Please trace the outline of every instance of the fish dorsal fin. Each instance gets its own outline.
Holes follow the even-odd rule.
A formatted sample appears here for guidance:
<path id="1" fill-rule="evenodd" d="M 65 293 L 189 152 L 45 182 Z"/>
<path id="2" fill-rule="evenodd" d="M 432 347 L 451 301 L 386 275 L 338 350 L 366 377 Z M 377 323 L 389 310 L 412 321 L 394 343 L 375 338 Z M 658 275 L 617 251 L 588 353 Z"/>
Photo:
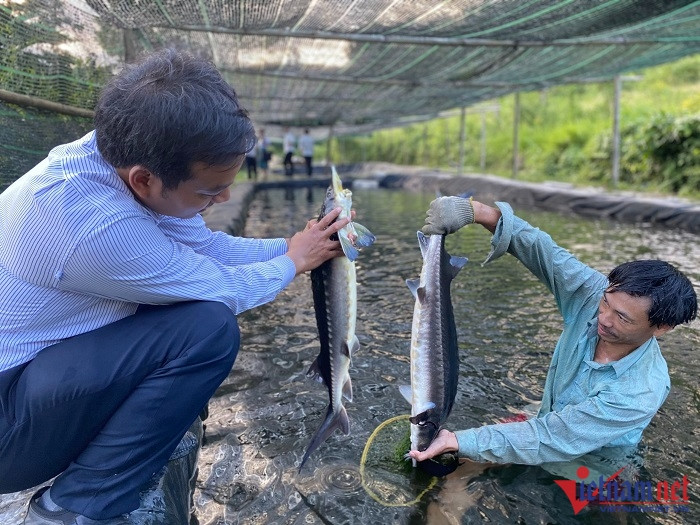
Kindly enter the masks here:
<path id="1" fill-rule="evenodd" d="M 425 258 L 425 255 L 428 248 L 429 240 L 429 236 L 427 236 L 421 231 L 417 231 L 417 237 L 419 242 L 419 246 L 421 251 L 422 257 Z"/>
<path id="2" fill-rule="evenodd" d="M 412 390 L 410 386 L 411 385 L 399 385 L 399 390 L 403 398 L 410 404 L 412 404 Z"/>
<path id="3" fill-rule="evenodd" d="M 451 256 L 450 258 L 449 275 L 450 279 L 454 279 L 461 269 L 465 266 L 468 261 L 467 257 Z"/>

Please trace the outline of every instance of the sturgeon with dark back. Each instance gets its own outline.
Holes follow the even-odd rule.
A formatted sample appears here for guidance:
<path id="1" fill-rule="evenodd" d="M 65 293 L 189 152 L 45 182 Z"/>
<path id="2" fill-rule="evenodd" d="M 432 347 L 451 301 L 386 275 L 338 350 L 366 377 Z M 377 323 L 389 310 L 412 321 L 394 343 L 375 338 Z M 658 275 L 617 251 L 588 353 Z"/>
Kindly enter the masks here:
<path id="1" fill-rule="evenodd" d="M 450 256 L 445 249 L 445 235 L 426 236 L 420 230 L 417 234 L 423 261 L 420 278 L 405 281 L 415 298 L 411 342 L 411 386 L 401 386 L 401 393 L 411 404 L 411 450 L 423 451 L 430 445 L 451 412 L 456 395 L 459 370 L 458 343 L 450 290 L 451 282 L 466 263 L 467 258 Z"/>
<path id="2" fill-rule="evenodd" d="M 330 400 L 325 419 L 311 440 L 300 465 L 300 470 L 311 454 L 338 428 L 345 434 L 349 434 L 349 421 L 342 398 L 352 401 L 352 388 L 349 370 L 352 355 L 360 346 L 355 334 L 357 301 L 355 260 L 359 254 L 358 247 L 370 246 L 375 240 L 374 235 L 365 227 L 355 222 L 351 222 L 337 233 L 345 256 L 330 259 L 311 272 L 311 279 L 315 311 L 320 343 L 320 352 L 307 374 L 327 386 Z M 319 220 L 336 207 L 342 207 L 339 220 L 351 216 L 352 194 L 349 189 L 343 189 L 341 180 L 333 166 L 332 171 L 332 182 L 327 191 L 319 216 Z M 351 233 L 355 238 L 354 242 L 348 237 Z"/>

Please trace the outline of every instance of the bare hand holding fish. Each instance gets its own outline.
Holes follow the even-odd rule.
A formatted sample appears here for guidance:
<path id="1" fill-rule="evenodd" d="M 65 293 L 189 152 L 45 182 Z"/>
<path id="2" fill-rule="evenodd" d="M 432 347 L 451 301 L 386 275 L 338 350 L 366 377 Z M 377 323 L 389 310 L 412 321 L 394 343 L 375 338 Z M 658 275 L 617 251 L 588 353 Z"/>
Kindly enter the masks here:
<path id="1" fill-rule="evenodd" d="M 444 453 L 458 451 L 458 444 L 456 436 L 452 431 L 442 428 L 427 449 L 423 451 L 415 450 L 411 450 L 408 454 L 409 457 L 419 462 L 429 459 Z"/>
<path id="2" fill-rule="evenodd" d="M 287 254 L 295 264 L 297 275 L 313 269 L 329 259 L 343 255 L 341 244 L 337 239 L 333 240 L 333 236 L 337 236 L 338 231 L 350 224 L 350 218 L 341 218 L 336 221 L 343 208 L 337 207 L 318 221 L 309 221 L 303 231 L 295 234 L 288 242 L 289 246 Z"/>

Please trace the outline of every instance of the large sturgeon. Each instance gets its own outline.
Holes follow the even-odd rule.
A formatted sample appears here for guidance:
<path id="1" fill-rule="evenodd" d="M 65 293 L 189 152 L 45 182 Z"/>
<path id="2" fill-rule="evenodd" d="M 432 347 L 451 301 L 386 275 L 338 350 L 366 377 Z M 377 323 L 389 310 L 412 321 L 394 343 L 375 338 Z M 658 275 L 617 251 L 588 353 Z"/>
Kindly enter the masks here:
<path id="1" fill-rule="evenodd" d="M 445 249 L 445 235 L 426 236 L 418 230 L 417 234 L 423 261 L 420 278 L 405 281 L 415 298 L 411 343 L 411 386 L 401 386 L 401 393 L 411 404 L 411 450 L 424 451 L 433 440 L 451 412 L 456 395 L 459 367 L 457 336 L 449 285 L 468 260 L 463 257 L 451 257 Z"/>
<path id="2" fill-rule="evenodd" d="M 299 470 L 314 451 L 338 428 L 345 434 L 349 434 L 349 421 L 342 398 L 352 401 L 352 389 L 349 371 L 352 355 L 360 346 L 355 334 L 356 318 L 356 277 L 355 260 L 359 254 L 358 247 L 370 246 L 375 240 L 374 235 L 365 227 L 355 222 L 351 222 L 337 233 L 345 255 L 331 259 L 311 271 L 311 282 L 321 351 L 306 374 L 327 386 L 330 400 L 325 419 L 311 440 L 300 465 Z M 342 207 L 339 219 L 351 217 L 352 195 L 351 190 L 343 189 L 341 179 L 332 166 L 332 182 L 326 193 L 319 220 L 334 208 Z M 354 246 L 349 234 L 354 236 Z"/>

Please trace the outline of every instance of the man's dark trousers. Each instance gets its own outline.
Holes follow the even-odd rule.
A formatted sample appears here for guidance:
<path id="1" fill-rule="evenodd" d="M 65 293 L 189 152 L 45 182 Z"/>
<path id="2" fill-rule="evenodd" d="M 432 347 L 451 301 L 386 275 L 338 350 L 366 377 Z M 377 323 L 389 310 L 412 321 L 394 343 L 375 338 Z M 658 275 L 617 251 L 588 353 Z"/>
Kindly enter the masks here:
<path id="1" fill-rule="evenodd" d="M 287 176 L 293 176 L 294 172 L 294 167 L 292 159 L 293 153 L 294 152 L 287 152 L 285 155 L 283 163 L 284 164 L 285 174 Z"/>
<path id="2" fill-rule="evenodd" d="M 213 302 L 189 302 L 166 306 L 142 306 L 134 315 L 87 333 L 73 337 L 43 350 L 31 362 L 0 373 L 0 493 L 14 492 L 38 485 L 59 474 L 52 486 L 51 497 L 56 504 L 94 519 L 106 519 L 134 510 L 139 506 L 139 492 L 164 465 L 182 437 L 230 371 L 238 352 L 240 336 L 235 316 L 225 304 Z"/>

